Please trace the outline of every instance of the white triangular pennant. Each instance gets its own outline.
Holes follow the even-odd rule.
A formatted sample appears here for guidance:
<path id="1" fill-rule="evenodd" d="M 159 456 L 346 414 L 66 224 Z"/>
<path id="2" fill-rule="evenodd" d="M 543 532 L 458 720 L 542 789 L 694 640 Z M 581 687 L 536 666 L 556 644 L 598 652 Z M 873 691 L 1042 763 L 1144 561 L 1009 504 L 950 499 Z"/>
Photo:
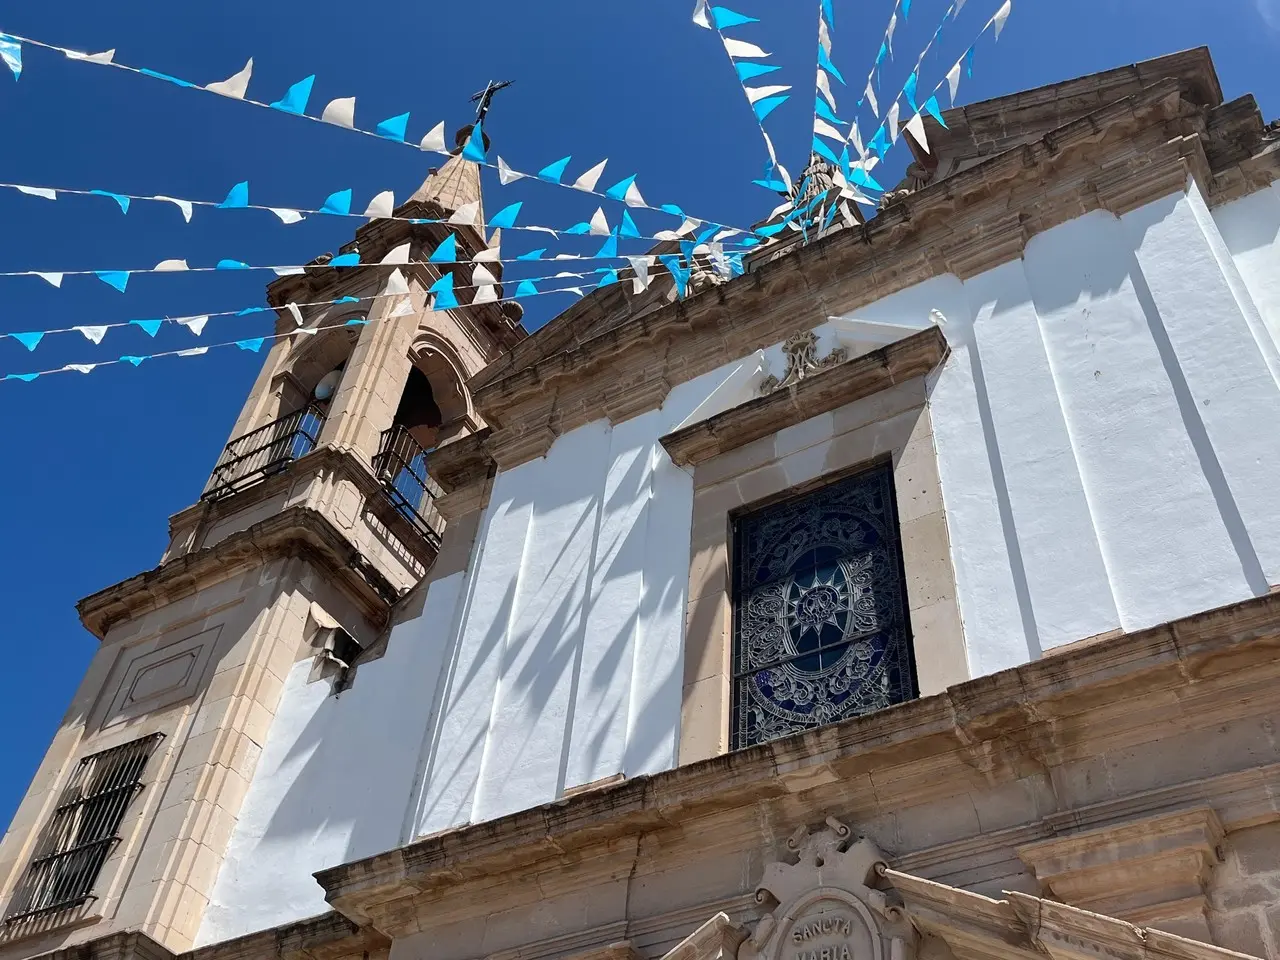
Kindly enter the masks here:
<path id="1" fill-rule="evenodd" d="M 186 271 L 190 269 L 187 263 L 184 259 L 166 259 L 157 264 L 153 271 L 158 272 L 177 272 Z"/>
<path id="2" fill-rule="evenodd" d="M 445 126 L 443 122 L 439 122 L 430 132 L 424 136 L 419 145 L 421 150 L 439 153 L 443 153 L 447 152 L 445 137 Z"/>
<path id="3" fill-rule="evenodd" d="M 754 44 L 732 38 L 722 36 L 724 46 L 731 57 L 744 58 L 765 58 L 771 55 Z"/>
<path id="4" fill-rule="evenodd" d="M 195 336 L 200 336 L 205 326 L 209 319 L 209 315 L 184 318 L 177 321 L 180 325 L 186 326 Z"/>
<path id="5" fill-rule="evenodd" d="M 875 93 L 870 80 L 869 79 L 864 94 L 871 107 L 874 116 L 879 117 L 878 105 L 876 100 Z"/>
<path id="6" fill-rule="evenodd" d="M 496 278 L 490 270 L 486 267 L 481 265 L 476 265 L 473 270 L 472 279 L 473 285 L 495 284 L 497 282 Z"/>
<path id="7" fill-rule="evenodd" d="M 393 270 L 379 296 L 388 296 L 405 295 L 409 294 L 409 287 L 406 279 L 401 271 L 398 269 Z"/>
<path id="8" fill-rule="evenodd" d="M 115 48 L 103 52 L 92 54 L 88 54 L 70 50 L 63 50 L 64 54 L 70 59 L 84 61 L 102 65 L 111 64 L 114 58 Z"/>
<path id="9" fill-rule="evenodd" d="M 199 346 L 178 351 L 175 356 L 184 357 L 199 356 L 207 353 L 209 348 L 206 346 Z"/>
<path id="10" fill-rule="evenodd" d="M 908 122 L 904 128 L 912 137 L 925 153 L 930 153 L 922 118 L 920 114 L 916 114 Z"/>
<path id="11" fill-rule="evenodd" d="M 890 108 L 887 115 L 887 121 L 889 126 L 890 138 L 891 143 L 896 144 L 898 137 L 898 125 L 900 105 L 896 100 Z"/>
<path id="12" fill-rule="evenodd" d="M 273 273 L 279 277 L 301 275 L 305 274 L 305 268 L 301 266 L 278 266 L 271 268 Z"/>
<path id="13" fill-rule="evenodd" d="M 90 373 L 98 364 L 93 364 L 69 363 L 63 366 L 63 370 L 78 372 L 84 374 Z"/>
<path id="14" fill-rule="evenodd" d="M 755 88 L 745 87 L 744 88 L 750 103 L 754 103 L 759 100 L 779 94 L 792 89 L 791 85 L 776 85 Z"/>
<path id="15" fill-rule="evenodd" d="M 500 183 L 504 186 L 523 178 L 527 178 L 527 175 L 514 170 L 508 166 L 503 158 L 500 155 L 497 159 Z"/>
<path id="16" fill-rule="evenodd" d="M 695 7 L 692 19 L 695 24 L 706 29 L 712 29 L 711 23 L 708 17 L 707 6 L 707 0 L 696 0 Z"/>
<path id="17" fill-rule="evenodd" d="M 840 142 L 844 142 L 844 134 L 819 117 L 815 117 L 814 126 L 814 133 Z"/>
<path id="18" fill-rule="evenodd" d="M 1005 22 L 1010 14 L 1011 10 L 1011 0 L 1005 0 L 1005 2 L 993 17 L 991 22 L 994 26 L 994 35 L 996 40 L 998 40 L 1003 29 Z"/>
<path id="19" fill-rule="evenodd" d="M 860 157 L 865 158 L 868 153 L 862 141 L 858 125 L 854 121 L 849 137 L 850 142 L 854 145 L 856 151 Z"/>
<path id="20" fill-rule="evenodd" d="M 100 344 L 102 340 L 109 328 L 109 325 L 95 325 L 93 326 L 77 326 L 73 328 L 81 333 L 94 344 Z"/>
<path id="21" fill-rule="evenodd" d="M 472 301 L 473 304 L 481 304 L 485 303 L 496 302 L 498 299 L 496 286 L 489 284 L 484 284 L 477 287 L 476 293 Z"/>
<path id="22" fill-rule="evenodd" d="M 654 261 L 650 256 L 628 256 L 628 260 L 635 274 L 632 286 L 634 294 L 638 294 L 648 289 L 651 282 L 650 269 Z"/>
<path id="23" fill-rule="evenodd" d="M 304 217 L 299 211 L 287 208 L 267 208 L 280 219 L 282 223 L 288 225 L 300 222 Z"/>
<path id="24" fill-rule="evenodd" d="M 190 223 L 192 218 L 193 208 L 192 201 L 164 196 L 155 196 L 154 200 L 169 202 L 177 206 L 183 214 L 185 222 Z"/>
<path id="25" fill-rule="evenodd" d="M 300 335 L 313 336 L 318 335 L 319 329 L 314 327 L 310 328 L 303 327 L 299 327 L 292 333 Z"/>
<path id="26" fill-rule="evenodd" d="M 583 174 L 572 184 L 573 188 L 587 192 L 593 192 L 608 162 L 606 157 L 606 160 L 602 161 Z"/>
<path id="27" fill-rule="evenodd" d="M 253 71 L 253 61 L 251 57 L 244 67 L 226 80 L 213 83 L 206 86 L 206 90 L 231 98 L 243 100 Z"/>
<path id="28" fill-rule="evenodd" d="M 946 80 L 949 86 L 950 99 L 952 107 L 956 105 L 956 100 L 960 79 L 962 65 L 962 61 L 958 61 L 946 75 Z"/>
<path id="29" fill-rule="evenodd" d="M 406 297 L 388 314 L 388 319 L 393 319 L 401 317 L 414 315 L 415 311 L 410 298 Z"/>
<path id="30" fill-rule="evenodd" d="M 829 79 L 826 73 L 823 69 L 819 68 L 817 72 L 816 81 L 817 88 L 822 94 L 833 111 L 838 110 L 831 88 Z"/>
<path id="31" fill-rule="evenodd" d="M 364 213 L 366 217 L 383 218 L 388 218 L 393 215 L 394 203 L 394 192 L 389 190 L 377 194 L 369 203 Z"/>
<path id="32" fill-rule="evenodd" d="M 830 34 L 830 30 L 824 16 L 820 16 L 819 41 L 827 57 L 830 57 L 832 49 L 832 43 Z"/>
<path id="33" fill-rule="evenodd" d="M 470 225 L 474 226 L 479 225 L 479 201 L 472 201 L 461 206 L 452 214 L 447 223 L 458 225 Z"/>
<path id="34" fill-rule="evenodd" d="M 50 200 L 57 200 L 57 194 L 54 189 L 19 185 L 14 185 L 19 192 L 29 195 Z"/>
<path id="35" fill-rule="evenodd" d="M 500 244 L 496 243 L 486 249 L 480 252 L 473 257 L 473 261 L 477 263 L 484 262 L 498 262 L 501 258 L 501 251 Z"/>
<path id="36" fill-rule="evenodd" d="M 630 207 L 643 207 L 647 205 L 636 183 L 632 182 L 625 194 L 623 199 L 625 204 Z"/>
<path id="37" fill-rule="evenodd" d="M 590 226 L 589 235 L 598 236 L 608 236 L 610 233 L 610 228 L 604 212 L 602 208 L 597 208 L 590 221 Z"/>
<path id="38" fill-rule="evenodd" d="M 345 98 L 337 98 L 329 102 L 324 109 L 321 119 L 325 122 L 351 129 L 354 128 L 354 116 L 356 101 L 356 97 L 347 97 Z"/>
<path id="39" fill-rule="evenodd" d="M 35 274 L 56 288 L 60 288 L 62 283 L 64 274 L 60 272 L 36 272 Z"/>
<path id="40" fill-rule="evenodd" d="M 886 33 L 886 44 L 889 55 L 892 59 L 893 54 L 892 43 L 897 24 L 896 11 L 890 19 Z"/>
<path id="41" fill-rule="evenodd" d="M 411 242 L 405 242 L 392 249 L 381 259 L 380 263 L 386 265 L 403 265 L 409 263 L 409 257 L 411 246 Z"/>

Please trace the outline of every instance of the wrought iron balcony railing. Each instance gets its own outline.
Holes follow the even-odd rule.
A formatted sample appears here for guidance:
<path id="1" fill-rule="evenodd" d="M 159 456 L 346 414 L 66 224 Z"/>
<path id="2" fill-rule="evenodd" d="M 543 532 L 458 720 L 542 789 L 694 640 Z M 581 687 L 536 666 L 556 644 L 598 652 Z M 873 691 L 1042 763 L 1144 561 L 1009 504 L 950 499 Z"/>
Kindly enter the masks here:
<path id="1" fill-rule="evenodd" d="M 220 499 L 238 492 L 282 471 L 288 464 L 312 451 L 315 447 L 325 420 L 323 412 L 312 404 L 231 441 L 226 447 L 217 464 L 202 496 L 206 500 Z"/>
<path id="2" fill-rule="evenodd" d="M 406 427 L 395 425 L 382 433 L 379 452 L 373 459 L 374 471 L 388 497 L 399 513 L 407 519 L 427 541 L 438 547 L 443 520 L 434 506 L 434 500 L 443 493 L 427 473 L 426 464 L 427 452 L 413 439 Z"/>

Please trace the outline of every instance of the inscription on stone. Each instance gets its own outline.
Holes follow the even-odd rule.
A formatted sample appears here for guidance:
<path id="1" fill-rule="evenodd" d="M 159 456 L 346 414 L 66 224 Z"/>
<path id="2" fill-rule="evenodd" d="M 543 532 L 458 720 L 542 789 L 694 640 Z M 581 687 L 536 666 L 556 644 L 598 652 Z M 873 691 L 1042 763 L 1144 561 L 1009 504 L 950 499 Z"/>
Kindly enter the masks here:
<path id="1" fill-rule="evenodd" d="M 850 942 L 854 927 L 848 917 L 835 914 L 824 914 L 813 917 L 804 918 L 797 921 L 791 932 L 792 950 L 792 960 L 854 960 L 854 954 Z"/>

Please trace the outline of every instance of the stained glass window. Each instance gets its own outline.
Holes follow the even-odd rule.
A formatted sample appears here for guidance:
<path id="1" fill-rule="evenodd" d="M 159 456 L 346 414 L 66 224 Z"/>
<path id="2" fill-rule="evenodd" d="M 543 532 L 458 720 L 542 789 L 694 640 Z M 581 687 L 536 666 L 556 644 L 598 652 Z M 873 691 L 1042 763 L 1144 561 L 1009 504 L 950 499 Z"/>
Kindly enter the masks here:
<path id="1" fill-rule="evenodd" d="M 785 501 L 739 516 L 734 523 L 733 643 L 734 689 L 732 744 L 737 749 L 887 707 L 916 696 L 900 546 L 890 465 L 886 463 Z"/>

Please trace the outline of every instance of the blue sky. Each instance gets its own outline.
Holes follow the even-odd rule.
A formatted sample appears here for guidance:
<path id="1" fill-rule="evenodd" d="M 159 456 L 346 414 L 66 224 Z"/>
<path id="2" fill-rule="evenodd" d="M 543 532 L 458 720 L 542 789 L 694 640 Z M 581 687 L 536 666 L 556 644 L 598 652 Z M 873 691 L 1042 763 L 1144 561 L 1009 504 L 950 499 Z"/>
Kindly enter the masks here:
<path id="1" fill-rule="evenodd" d="M 215 4 L 65 2 L 11 5 L 0 12 L 0 30 L 90 52 L 115 47 L 118 60 L 205 83 L 224 78 L 255 57 L 250 97 L 274 101 L 296 80 L 316 74 L 311 113 L 334 97 L 355 95 L 360 126 L 410 110 L 409 136 L 415 140 L 440 119 L 452 130 L 469 120 L 468 96 L 493 78 L 517 81 L 497 100 L 489 127 L 496 153 L 529 172 L 571 153 L 570 178 L 608 156 L 605 185 L 634 172 L 649 203 L 678 203 L 693 215 L 745 227 L 768 211 L 776 199 L 752 185 L 766 155 L 744 96 L 715 37 L 689 23 L 693 0 L 491 0 L 487 3 L 342 4 L 327 0 L 223 0 Z M 0 764 L 0 823 L 9 821 L 97 645 L 74 614 L 77 599 L 155 565 L 166 543 L 167 517 L 196 500 L 262 359 L 235 349 L 0 386 L 0 610 L 7 690 L 0 702 L 0 727 L 10 731 Z M 249 180 L 254 203 L 316 208 L 330 192 L 351 187 L 359 208 L 382 189 L 407 197 L 435 159 L 415 150 L 30 48 L 19 84 L 0 69 L 0 181 L 217 200 L 236 182 Z M 1253 91 L 1268 119 L 1280 112 L 1280 80 L 1273 68 L 1280 35 L 1280 0 L 1018 0 L 998 46 L 985 37 L 959 99 L 965 103 L 1207 43 L 1228 98 Z M 0 270 L 121 269 L 179 257 L 205 265 L 226 257 L 257 264 L 300 263 L 349 239 L 357 221 L 318 217 L 287 227 L 263 211 L 199 211 L 187 226 L 172 205 L 135 203 L 126 217 L 107 197 L 65 197 L 54 203 L 0 189 Z M 136 276 L 123 296 L 92 278 L 68 277 L 60 291 L 33 277 L 0 277 L 0 333 L 237 309 L 261 302 L 266 273 Z M 723 0 L 762 21 L 729 32 L 773 51 L 777 82 L 794 84 L 796 96 L 766 121 L 788 167 L 803 165 L 811 117 L 817 1 Z M 51 335 L 31 355 L 13 339 L 0 340 L 0 374 L 195 346 L 188 331 L 168 325 L 153 341 L 138 328 L 112 332 L 97 348 L 78 334 Z M 834 62 L 860 91 L 893 0 L 835 0 Z M 530 181 L 501 188 L 486 181 L 487 210 L 523 199 L 522 222 L 562 227 L 591 215 L 593 200 Z M 921 87 L 933 88 L 998 6 L 993 0 L 971 0 L 922 68 Z M 915 0 L 883 85 L 895 91 L 950 0 Z M 261 316 L 211 320 L 204 339 L 218 342 L 270 332 Z M 530 302 L 527 320 L 535 327 L 570 301 L 549 295 Z M 542 245 L 511 236 L 508 255 Z M 858 97 L 836 88 L 843 116 Z M 641 229 L 675 226 L 651 216 Z"/>

